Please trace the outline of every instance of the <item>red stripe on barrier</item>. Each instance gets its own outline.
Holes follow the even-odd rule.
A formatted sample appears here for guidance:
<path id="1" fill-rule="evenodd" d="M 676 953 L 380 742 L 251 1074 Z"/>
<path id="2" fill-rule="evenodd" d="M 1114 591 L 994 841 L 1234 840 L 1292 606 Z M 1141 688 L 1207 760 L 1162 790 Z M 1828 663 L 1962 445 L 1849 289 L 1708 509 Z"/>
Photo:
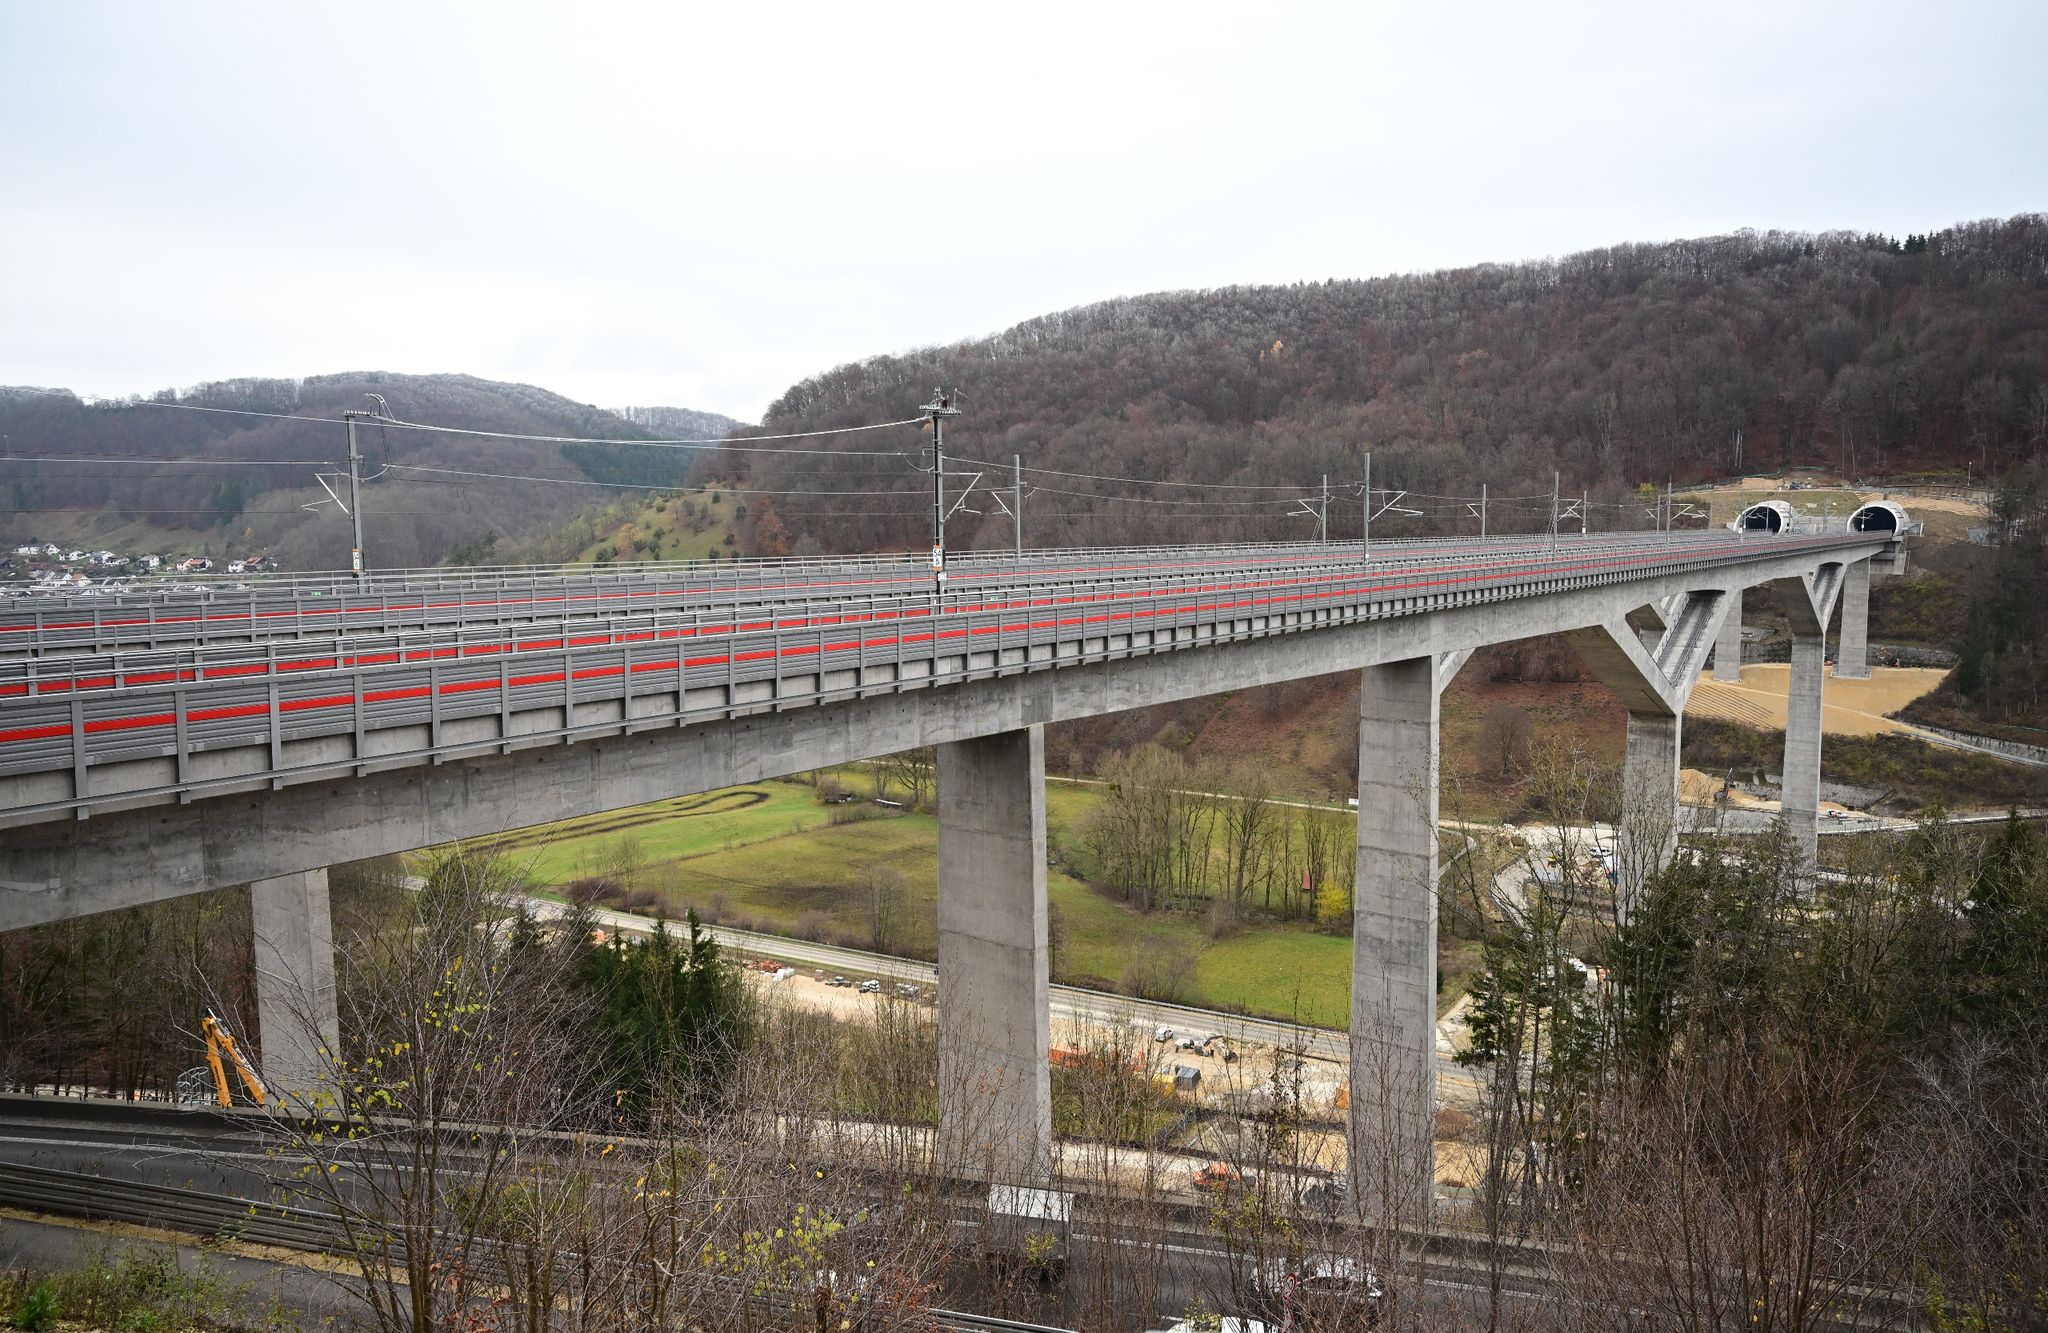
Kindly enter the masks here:
<path id="1" fill-rule="evenodd" d="M 1565 576 L 1574 573 L 1642 564 L 1635 560 L 1608 560 L 1507 567 L 1495 564 L 1438 565 L 1431 575 L 1479 568 L 1485 573 L 1456 578 L 1431 577 L 1395 583 L 1349 584 L 1284 594 L 1196 604 L 1193 608 L 1151 607 L 1004 625 L 941 629 L 936 632 L 825 644 L 826 652 L 892 646 L 1040 628 L 1107 623 L 1177 615 L 1187 610 L 1206 615 L 1249 608 L 1285 606 L 1346 596 L 1357 597 L 1513 579 Z M 817 655 L 820 644 L 800 644 L 787 647 L 680 659 L 683 668 Z M 651 641 L 658 636 L 652 631 L 517 642 L 517 651 L 539 651 Z M 174 725 L 174 713 L 151 713 L 87 721 L 85 731 L 97 733 Z M 199 722 L 269 714 L 268 702 L 187 710 L 187 721 Z M 352 660 L 355 666 L 462 656 L 458 648 L 362 655 Z M 66 723 L 0 730 L 0 744 L 49 739 L 70 734 Z M 1023 600 L 1021 607 L 1124 599 L 1141 595 L 1156 599 L 1187 595 L 1188 590 Z M 354 705 L 353 692 L 284 702 L 280 711 L 295 712 Z M 413 686 L 363 692 L 364 703 L 429 697 L 435 687 Z M 1305 580 L 1266 579 L 1223 585 L 1236 591 L 1304 583 L 1328 584 L 1357 574 L 1336 574 Z M 1703 552 L 1726 551 L 1724 546 L 1697 545 L 1667 551 L 1644 569 L 1680 562 Z M 260 663 L 201 670 L 197 678 L 247 678 L 272 664 Z M 498 678 L 442 683 L 438 688 L 443 695 L 497 689 Z M 294 659 L 276 664 L 280 670 L 333 670 L 341 658 Z M 511 687 L 562 682 L 562 671 L 510 677 Z M 571 679 L 596 679 L 622 675 L 623 666 L 574 669 Z M 729 632 L 729 627 L 698 627 L 671 632 L 677 637 Z M 675 668 L 676 661 L 633 665 L 633 671 Z M 68 683 L 40 683 L 37 692 L 68 692 Z M 932 614 L 917 607 L 872 618 Z M 162 672 L 157 676 L 191 681 L 195 674 Z M 973 603 L 982 610 L 1014 609 L 1005 604 Z M 504 651 L 504 645 L 482 645 L 467 651 Z M 77 688 L 91 681 L 114 681 L 114 677 L 83 677 Z M 14 685 L 0 692 L 21 695 L 27 687 Z M 820 617 L 818 625 L 840 623 L 842 617 Z M 1781 551 L 1803 549 L 1808 543 L 1776 547 Z M 781 627 L 805 627 L 804 622 L 792 622 Z M 975 614 L 964 608 L 946 614 Z"/>

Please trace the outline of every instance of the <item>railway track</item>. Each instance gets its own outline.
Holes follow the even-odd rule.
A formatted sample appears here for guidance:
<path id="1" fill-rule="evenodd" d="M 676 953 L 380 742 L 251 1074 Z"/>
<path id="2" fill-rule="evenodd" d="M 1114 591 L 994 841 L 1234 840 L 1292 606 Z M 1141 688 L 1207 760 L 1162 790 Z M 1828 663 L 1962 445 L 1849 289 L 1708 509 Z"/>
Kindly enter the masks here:
<path id="1" fill-rule="evenodd" d="M 0 1204 L 53 1215 L 119 1222 L 310 1253 L 345 1254 L 349 1248 L 342 1218 L 322 1211 L 68 1167 L 0 1162 Z M 203 1155 L 211 1148 L 260 1145 L 262 1113 L 0 1094 L 0 1142 L 16 1131 L 92 1136 L 88 1146 L 102 1150 L 159 1148 Z M 1401 1247 L 1412 1256 L 1411 1279 L 1447 1298 L 1469 1299 L 1497 1280 L 1503 1297 L 1537 1301 L 1556 1294 L 1559 1266 L 1570 1255 L 1550 1243 L 1439 1229 L 1403 1237 Z M 1167 1209 L 1164 1254 L 1227 1271 L 1237 1263 L 1211 1232 L 1205 1205 Z M 1855 1290 L 1856 1311 L 1826 1326 L 1848 1331 L 1918 1329 L 1920 1310 L 1910 1292 Z M 1127 1243 L 1105 1226 L 1118 1204 L 1077 1195 L 1068 1244 L 1113 1245 Z M 1059 1329 L 957 1311 L 932 1310 L 936 1326 L 964 1333 L 1066 1333 Z M 1363 1241 L 1352 1224 L 1339 1221 L 1325 1240 L 1341 1248 Z M 978 1223 L 978 1210 L 964 1192 L 952 1226 L 969 1229 Z M 451 1148 L 466 1140 L 464 1127 L 450 1126 Z"/>
<path id="2" fill-rule="evenodd" d="M 307 1253 L 346 1254 L 346 1224 L 334 1214 L 156 1184 L 105 1178 L 84 1172 L 0 1163 L 0 1203 L 41 1213 L 100 1221 L 121 1222 L 191 1235 L 198 1238 L 268 1246 Z M 1069 1333 L 1052 1327 L 945 1309 L 927 1312 L 935 1327 L 964 1333 Z M 735 1299 L 748 1299 L 735 1290 Z"/>

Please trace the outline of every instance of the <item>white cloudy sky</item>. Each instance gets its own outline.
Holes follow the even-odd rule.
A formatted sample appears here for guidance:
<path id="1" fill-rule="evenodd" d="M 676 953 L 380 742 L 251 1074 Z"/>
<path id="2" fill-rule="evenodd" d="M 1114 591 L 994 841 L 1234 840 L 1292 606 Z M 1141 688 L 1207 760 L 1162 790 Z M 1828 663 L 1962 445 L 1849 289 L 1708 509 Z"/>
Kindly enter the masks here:
<path id="1" fill-rule="evenodd" d="M 980 333 L 1100 297 L 1170 288 L 1378 274 L 1755 226 L 1906 231 L 2048 207 L 2048 8 L 2038 3 L 1855 4 L 1225 4 L 783 5 L 104 3 L 0 0 L 0 380 L 118 394 L 228 377 L 365 369 L 455 371 L 535 382 L 599 404 L 675 403 L 753 419 L 788 383 L 847 359 Z"/>

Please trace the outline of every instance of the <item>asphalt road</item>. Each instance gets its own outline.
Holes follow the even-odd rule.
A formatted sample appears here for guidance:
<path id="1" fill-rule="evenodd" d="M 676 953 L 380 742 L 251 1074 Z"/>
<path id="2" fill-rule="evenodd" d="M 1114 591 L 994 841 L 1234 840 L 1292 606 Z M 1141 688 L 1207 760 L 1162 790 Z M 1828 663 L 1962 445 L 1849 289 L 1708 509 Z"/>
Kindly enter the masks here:
<path id="1" fill-rule="evenodd" d="M 1147 1000 L 1055 984 L 1048 989 L 1052 1019 L 1083 1027 L 1127 1027 L 1149 1034 L 1164 1026 L 1178 1035 L 1199 1034 L 1217 1035 L 1236 1045 L 1255 1044 L 1299 1051 L 1306 1057 L 1332 1063 L 1340 1074 L 1349 1064 L 1348 1033 L 1325 1028 Z M 837 974 L 879 977 L 887 986 L 903 982 L 924 988 L 937 986 L 936 965 L 924 961 L 717 926 L 705 927 L 721 945 L 737 952 Z M 1440 1021 L 1438 1037 L 1439 1103 L 1476 1101 L 1480 1080 L 1452 1058 L 1448 1025 Z M 596 908 L 592 916 L 603 928 L 630 934 L 648 934 L 658 925 L 654 918 Z M 558 916 L 568 910 L 561 903 L 531 898 L 532 905 L 541 915 Z"/>
<path id="2" fill-rule="evenodd" d="M 182 1272 L 194 1273 L 204 1264 L 225 1280 L 235 1308 L 247 1312 L 249 1326 L 256 1326 L 259 1312 L 275 1307 L 295 1317 L 303 1327 L 341 1330 L 366 1327 L 364 1303 L 348 1288 L 348 1278 L 304 1265 L 229 1253 L 188 1241 L 137 1235 L 133 1229 L 18 1215 L 0 1212 L 0 1268 L 40 1275 L 75 1268 L 98 1254 L 113 1262 L 130 1255 L 154 1257 L 170 1251 Z"/>

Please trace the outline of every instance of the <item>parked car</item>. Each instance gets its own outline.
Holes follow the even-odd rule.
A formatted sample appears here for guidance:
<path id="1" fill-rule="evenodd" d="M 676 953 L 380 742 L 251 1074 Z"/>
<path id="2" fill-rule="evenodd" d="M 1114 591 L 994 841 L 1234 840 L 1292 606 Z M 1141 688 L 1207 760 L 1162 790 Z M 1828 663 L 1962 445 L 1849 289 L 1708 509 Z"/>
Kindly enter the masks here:
<path id="1" fill-rule="evenodd" d="M 878 994 L 882 985 L 879 981 L 871 978 L 860 983 L 858 989 L 861 994 Z"/>
<path id="2" fill-rule="evenodd" d="M 851 984 L 848 978 L 842 975 L 834 975 L 827 980 L 825 984 L 832 987 L 847 987 Z"/>
<path id="3" fill-rule="evenodd" d="M 1260 1267 L 1247 1306 L 1279 1329 L 1370 1330 L 1379 1325 L 1385 1298 L 1384 1286 L 1375 1270 L 1352 1256 L 1308 1254 L 1296 1261 L 1274 1260 Z"/>

